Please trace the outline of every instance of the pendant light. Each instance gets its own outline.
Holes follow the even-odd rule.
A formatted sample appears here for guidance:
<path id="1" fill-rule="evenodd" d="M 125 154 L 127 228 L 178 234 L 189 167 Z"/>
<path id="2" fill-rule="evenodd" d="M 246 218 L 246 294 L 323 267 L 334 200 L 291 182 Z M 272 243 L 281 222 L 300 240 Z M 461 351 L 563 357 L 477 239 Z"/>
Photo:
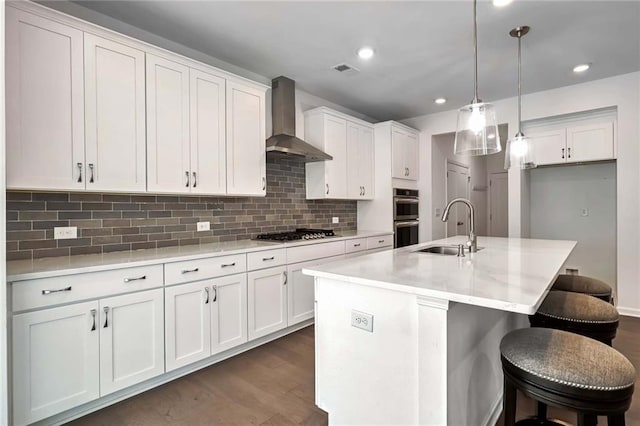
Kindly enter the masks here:
<path id="1" fill-rule="evenodd" d="M 471 103 L 459 109 L 458 114 L 454 148 L 454 154 L 477 156 L 496 153 L 501 151 L 501 147 L 496 117 L 495 109 L 493 105 L 481 101 L 478 97 L 478 87 L 477 20 L 477 0 L 474 0 L 473 25 L 474 59 L 474 97 Z"/>
<path id="2" fill-rule="evenodd" d="M 526 26 L 522 26 L 512 29 L 509 34 L 513 37 L 518 38 L 518 127 L 518 131 L 514 137 L 508 140 L 506 147 L 505 158 L 505 169 L 528 169 L 537 167 L 534 160 L 534 155 L 530 139 L 523 134 L 521 130 L 521 41 L 522 37 L 530 31 L 530 27 Z"/>

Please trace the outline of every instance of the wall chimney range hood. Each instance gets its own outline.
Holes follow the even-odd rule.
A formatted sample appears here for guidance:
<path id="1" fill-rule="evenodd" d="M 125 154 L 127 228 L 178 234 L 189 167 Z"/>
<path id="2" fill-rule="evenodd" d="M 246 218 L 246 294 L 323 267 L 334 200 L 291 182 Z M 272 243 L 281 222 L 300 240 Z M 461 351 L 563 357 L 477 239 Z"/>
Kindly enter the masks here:
<path id="1" fill-rule="evenodd" d="M 266 150 L 268 155 L 276 155 L 293 156 L 307 162 L 312 162 L 328 160 L 332 160 L 333 157 L 295 136 L 295 125 L 296 121 L 295 106 L 295 82 L 288 78 L 281 76 L 272 80 L 272 118 L 273 136 L 267 139 L 266 144 Z"/>

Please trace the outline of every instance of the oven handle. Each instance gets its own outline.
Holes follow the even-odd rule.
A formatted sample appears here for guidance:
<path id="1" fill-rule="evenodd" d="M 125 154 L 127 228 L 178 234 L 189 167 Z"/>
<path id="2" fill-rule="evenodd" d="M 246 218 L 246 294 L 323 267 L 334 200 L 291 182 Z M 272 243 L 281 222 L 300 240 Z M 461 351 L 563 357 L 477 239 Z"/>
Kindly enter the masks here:
<path id="1" fill-rule="evenodd" d="M 395 196 L 394 201 L 396 204 L 418 204 L 419 202 L 419 200 L 414 198 L 405 198 L 396 197 Z"/>
<path id="2" fill-rule="evenodd" d="M 394 224 L 396 228 L 401 228 L 406 227 L 417 226 L 419 225 L 419 221 L 415 221 L 397 222 Z"/>

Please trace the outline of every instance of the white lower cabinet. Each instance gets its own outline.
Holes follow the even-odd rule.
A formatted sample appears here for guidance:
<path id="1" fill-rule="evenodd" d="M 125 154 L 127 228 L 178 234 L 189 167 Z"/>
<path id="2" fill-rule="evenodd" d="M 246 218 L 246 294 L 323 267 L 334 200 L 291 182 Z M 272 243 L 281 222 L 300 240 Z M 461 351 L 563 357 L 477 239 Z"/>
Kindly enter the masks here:
<path id="1" fill-rule="evenodd" d="M 166 344 L 166 370 L 170 371 L 247 342 L 247 276 L 245 273 L 170 287 L 165 290 L 166 318 L 165 322 Z"/>
<path id="2" fill-rule="evenodd" d="M 248 336 L 250 340 L 264 336 L 284 328 L 287 326 L 287 266 L 281 266 L 250 272 L 248 274 Z"/>
<path id="3" fill-rule="evenodd" d="M 95 399 L 99 397 L 99 331 L 97 314 L 98 302 L 93 301 L 17 315 L 13 316 L 13 384 L 14 424 L 19 425 L 29 424 Z"/>
<path id="4" fill-rule="evenodd" d="M 143 292 L 123 295 L 100 300 L 100 394 L 103 396 L 164 373 L 164 340 L 163 289 L 158 289 Z"/>

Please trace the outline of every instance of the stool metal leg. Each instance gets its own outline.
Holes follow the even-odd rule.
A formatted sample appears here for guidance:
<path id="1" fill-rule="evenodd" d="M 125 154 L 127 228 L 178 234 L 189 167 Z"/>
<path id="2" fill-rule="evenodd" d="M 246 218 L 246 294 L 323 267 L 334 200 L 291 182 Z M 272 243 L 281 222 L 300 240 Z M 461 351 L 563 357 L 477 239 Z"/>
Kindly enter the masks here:
<path id="1" fill-rule="evenodd" d="M 537 413 L 536 415 L 539 420 L 543 420 L 547 419 L 547 405 L 539 401 L 536 402 L 537 408 Z"/>
<path id="2" fill-rule="evenodd" d="M 504 422 L 504 426 L 515 426 L 516 408 L 516 403 L 517 395 L 516 386 L 509 380 L 505 377 L 504 380 L 503 408 Z"/>
<path id="3" fill-rule="evenodd" d="M 590 414 L 586 414 L 582 412 L 578 412 L 578 426 L 597 426 L 597 416 Z"/>
<path id="4" fill-rule="evenodd" d="M 623 414 L 618 414 L 614 415 L 609 415 L 608 418 L 608 425 L 611 426 L 625 426 L 625 415 Z"/>

